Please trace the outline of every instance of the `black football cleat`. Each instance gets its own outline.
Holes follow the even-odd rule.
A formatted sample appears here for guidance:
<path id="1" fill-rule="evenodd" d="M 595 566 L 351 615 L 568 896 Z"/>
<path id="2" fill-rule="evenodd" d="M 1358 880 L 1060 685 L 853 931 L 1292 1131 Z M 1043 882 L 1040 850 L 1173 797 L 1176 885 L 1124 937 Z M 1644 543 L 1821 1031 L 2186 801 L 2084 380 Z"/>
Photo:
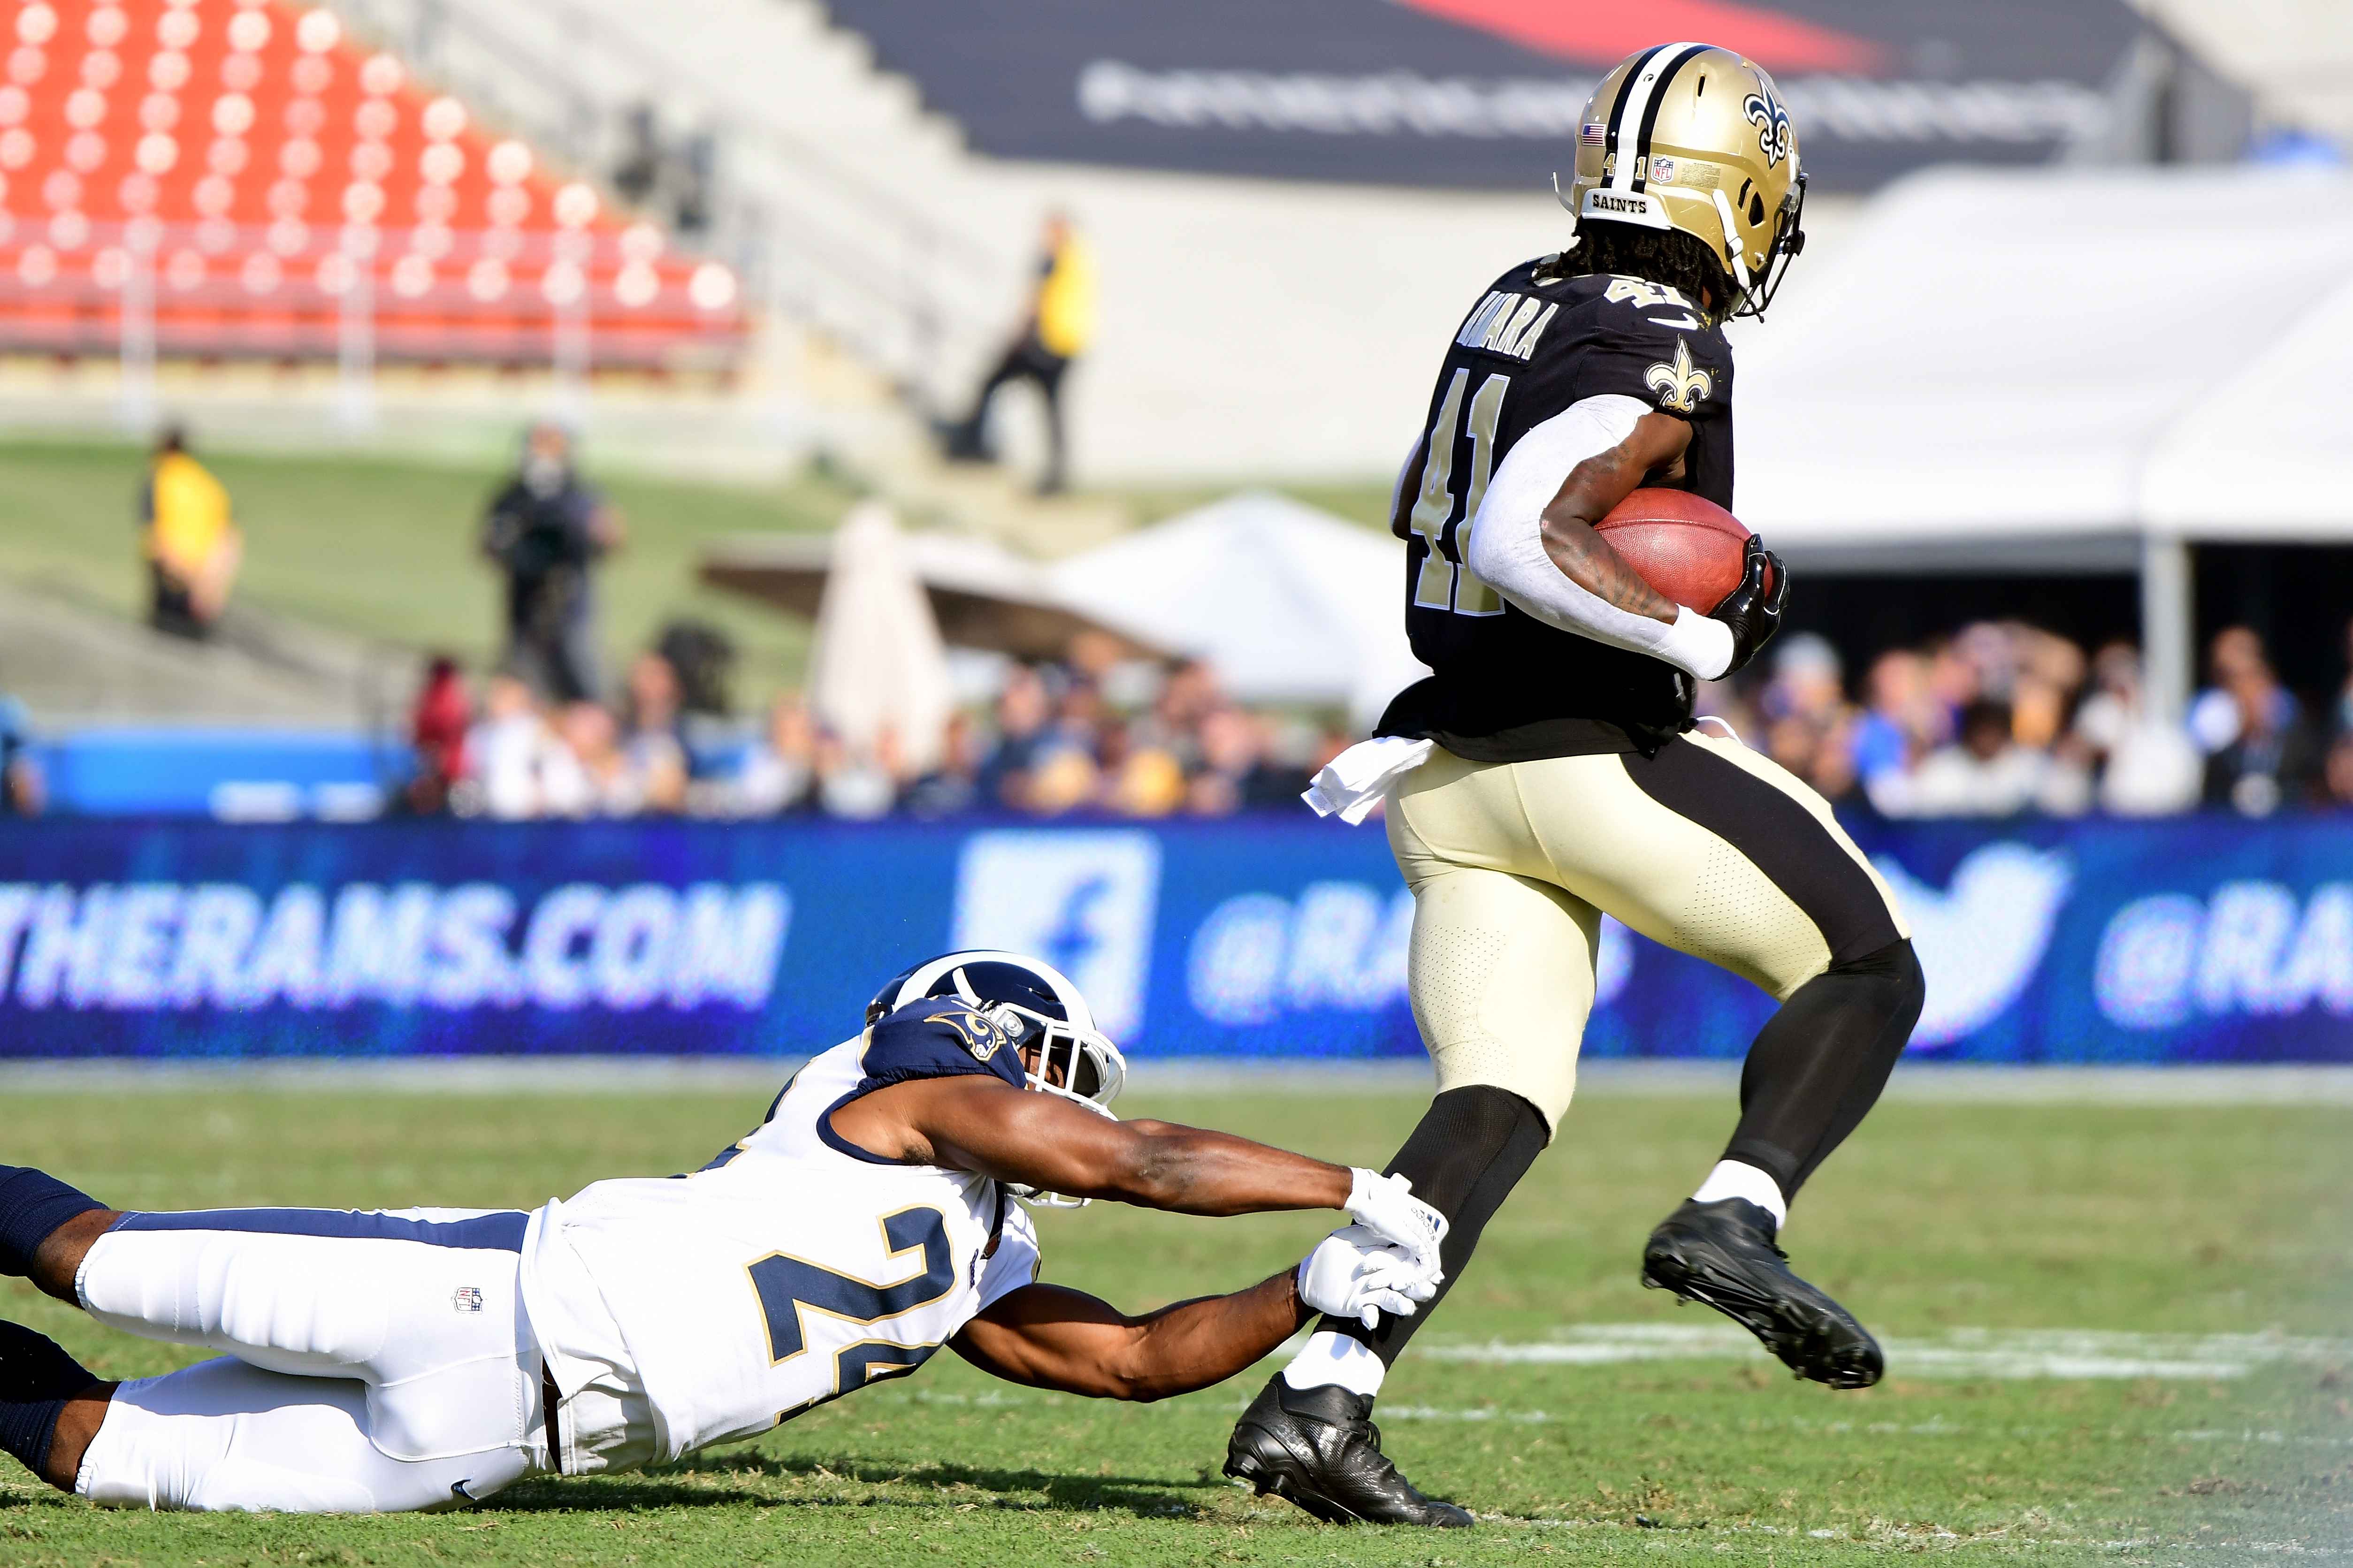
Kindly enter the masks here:
<path id="1" fill-rule="evenodd" d="M 1389 1523 L 1460 1528 L 1472 1525 L 1472 1514 L 1452 1504 L 1426 1498 L 1381 1454 L 1379 1431 L 1369 1419 L 1373 1399 L 1332 1384 L 1303 1391 L 1291 1387 L 1279 1373 L 1240 1417 L 1229 1441 L 1224 1474 L 1250 1483 L 1259 1496 L 1280 1496 L 1329 1523 Z"/>
<path id="2" fill-rule="evenodd" d="M 1791 1271 L 1775 1241 L 1778 1226 L 1769 1212 L 1740 1197 L 1704 1204 L 1688 1199 L 1652 1232 L 1644 1251 L 1641 1283 L 1708 1306 L 1740 1322 L 1799 1376 L 1839 1389 L 1864 1389 L 1878 1382 L 1885 1370 L 1882 1350 L 1869 1332 L 1837 1301 Z"/>

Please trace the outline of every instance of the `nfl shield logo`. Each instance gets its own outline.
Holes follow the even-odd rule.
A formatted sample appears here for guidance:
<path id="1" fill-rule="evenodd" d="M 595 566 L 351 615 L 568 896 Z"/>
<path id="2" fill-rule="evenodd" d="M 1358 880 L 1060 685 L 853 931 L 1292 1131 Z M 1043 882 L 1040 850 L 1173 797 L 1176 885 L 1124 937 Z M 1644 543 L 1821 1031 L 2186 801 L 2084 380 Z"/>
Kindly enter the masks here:
<path id="1" fill-rule="evenodd" d="M 460 1314 L 480 1314 L 484 1309 L 484 1294 L 479 1288 L 461 1287 L 453 1291 L 452 1302 L 454 1310 Z"/>
<path id="2" fill-rule="evenodd" d="M 1676 168 L 1675 160 L 1668 157 L 1653 157 L 1651 162 L 1650 178 L 1652 182 L 1660 184 L 1672 184 L 1675 177 Z"/>

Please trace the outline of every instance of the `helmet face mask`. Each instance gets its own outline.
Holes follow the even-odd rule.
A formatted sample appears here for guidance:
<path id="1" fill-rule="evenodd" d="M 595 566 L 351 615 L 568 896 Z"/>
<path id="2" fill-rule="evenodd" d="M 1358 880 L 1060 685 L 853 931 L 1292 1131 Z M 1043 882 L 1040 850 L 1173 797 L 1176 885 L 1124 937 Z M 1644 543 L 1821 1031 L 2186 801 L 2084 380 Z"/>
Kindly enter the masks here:
<path id="1" fill-rule="evenodd" d="M 1715 258 L 1724 286 L 1714 311 L 1720 318 L 1760 314 L 1804 243 L 1800 225 L 1804 184 L 1796 132 L 1768 72 L 1733 51 L 1698 43 L 1677 43 L 1640 51 L 1609 72 L 1597 87 L 1581 120 L 1575 171 L 1565 192 L 1556 175 L 1556 193 L 1578 221 L 1617 222 L 1689 234 Z"/>
<path id="2" fill-rule="evenodd" d="M 984 950 L 946 954 L 914 966 L 889 982 L 866 1008 L 868 1026 L 902 1005 L 928 997 L 956 997 L 982 1010 L 1014 1036 L 1029 1090 L 1070 1100 L 1108 1119 L 1117 1120 L 1110 1106 L 1124 1088 L 1126 1064 L 1117 1047 L 1094 1026 L 1091 1010 L 1069 979 L 1041 961 L 1020 954 Z M 1090 1200 L 1045 1192 L 1022 1184 L 1006 1183 L 1007 1190 L 1027 1202 L 1051 1207 L 1084 1207 Z"/>

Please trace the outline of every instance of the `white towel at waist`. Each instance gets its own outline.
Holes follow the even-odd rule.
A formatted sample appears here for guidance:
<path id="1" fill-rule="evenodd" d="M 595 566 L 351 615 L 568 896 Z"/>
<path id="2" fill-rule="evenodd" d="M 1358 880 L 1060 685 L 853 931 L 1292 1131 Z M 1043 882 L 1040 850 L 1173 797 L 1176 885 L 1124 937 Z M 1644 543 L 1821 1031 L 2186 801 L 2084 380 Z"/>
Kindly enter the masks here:
<path id="1" fill-rule="evenodd" d="M 1338 816 L 1351 825 L 1360 824 L 1383 796 L 1390 781 L 1423 764 L 1435 748 L 1431 740 L 1383 737 L 1362 742 L 1345 750 L 1321 769 L 1302 798 L 1322 816 Z"/>

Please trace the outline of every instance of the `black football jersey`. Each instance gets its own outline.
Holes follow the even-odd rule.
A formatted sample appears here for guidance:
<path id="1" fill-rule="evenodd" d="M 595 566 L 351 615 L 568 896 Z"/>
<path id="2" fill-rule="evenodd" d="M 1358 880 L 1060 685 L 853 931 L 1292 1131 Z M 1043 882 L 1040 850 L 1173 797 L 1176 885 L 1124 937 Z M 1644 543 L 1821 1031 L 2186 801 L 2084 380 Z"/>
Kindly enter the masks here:
<path id="1" fill-rule="evenodd" d="M 1559 277 L 1552 257 L 1513 268 L 1486 291 L 1458 329 L 1437 380 L 1425 427 L 1430 436 L 1419 475 L 1409 474 L 1400 534 L 1407 539 L 1406 618 L 1414 653 L 1436 673 L 1394 700 L 1377 733 L 1430 738 L 1472 761 L 1501 761 L 1652 748 L 1690 725 L 1691 678 L 1666 662 L 1553 627 L 1511 605 L 1465 565 L 1470 535 L 1490 476 L 1522 435 L 1587 397 L 1622 394 L 1692 424 L 1684 486 L 1729 510 L 1733 497 L 1732 356 L 1722 331 L 1676 289 L 1609 273 Z"/>

